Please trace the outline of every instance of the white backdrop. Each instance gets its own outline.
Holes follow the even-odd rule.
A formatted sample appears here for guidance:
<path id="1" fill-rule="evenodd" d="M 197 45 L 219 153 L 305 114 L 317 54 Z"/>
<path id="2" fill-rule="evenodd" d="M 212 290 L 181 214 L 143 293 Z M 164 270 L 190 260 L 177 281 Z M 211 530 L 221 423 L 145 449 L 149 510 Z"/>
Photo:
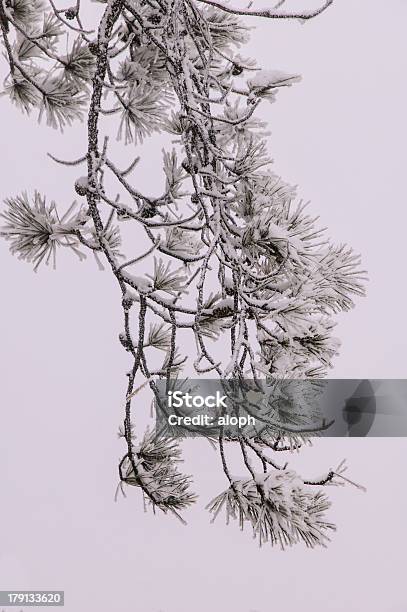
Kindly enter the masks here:
<path id="1" fill-rule="evenodd" d="M 44 268 L 34 275 L 29 265 L 12 258 L 2 240 L 1 403 L 0 481 L 2 485 L 0 533 L 0 589 L 65 589 L 67 612 L 126 610 L 141 612 L 266 612 L 284 605 L 286 610 L 303 609 L 316 612 L 401 611 L 407 608 L 404 584 L 406 494 L 403 486 L 406 444 L 405 439 L 323 440 L 291 461 L 306 475 L 318 475 L 347 456 L 353 478 L 369 487 L 366 495 L 352 488 L 328 490 L 334 502 L 330 517 L 339 525 L 329 549 L 309 551 L 300 546 L 284 553 L 267 547 L 259 550 L 248 533 L 241 534 L 236 525 L 210 524 L 204 505 L 225 486 L 216 455 L 203 440 L 186 446 L 187 470 L 196 475 L 195 489 L 201 494 L 197 507 L 188 512 L 188 528 L 167 517 L 144 514 L 139 492 L 130 490 L 127 499 L 113 500 L 117 477 L 117 462 L 124 448 L 115 435 L 122 418 L 121 409 L 127 359 L 117 339 L 121 320 L 117 287 L 108 273 L 99 273 L 91 259 L 81 264 L 68 253 L 60 253 L 57 272 Z M 264 66 L 302 73 L 303 82 L 279 94 L 277 103 L 263 107 L 272 131 L 270 144 L 277 172 L 299 187 L 299 196 L 312 201 L 310 210 L 318 214 L 335 242 L 348 241 L 362 256 L 370 277 L 367 298 L 358 301 L 356 309 L 342 316 L 336 333 L 344 343 L 331 375 L 338 378 L 406 377 L 405 283 L 405 161 L 407 91 L 405 30 L 407 3 L 403 0 L 338 0 L 330 11 L 308 24 L 256 21 L 250 48 Z M 82 154 L 87 140 L 79 125 L 63 136 L 22 116 L 2 97 L 1 109 L 0 198 L 36 188 L 65 207 L 74 199 L 73 183 L 78 171 L 55 166 L 45 155 L 46 151 L 71 159 Z M 161 141 L 155 138 L 147 146 L 138 177 L 142 189 L 156 180 L 155 161 L 160 157 Z"/>

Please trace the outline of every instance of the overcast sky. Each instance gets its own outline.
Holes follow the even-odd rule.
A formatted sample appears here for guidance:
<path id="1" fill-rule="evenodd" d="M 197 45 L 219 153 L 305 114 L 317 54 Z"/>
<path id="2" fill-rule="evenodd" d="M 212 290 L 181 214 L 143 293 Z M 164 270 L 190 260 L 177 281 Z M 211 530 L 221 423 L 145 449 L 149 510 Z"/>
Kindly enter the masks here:
<path id="1" fill-rule="evenodd" d="M 318 475 L 347 456 L 351 477 L 368 487 L 366 495 L 353 488 L 329 488 L 334 504 L 330 515 L 339 528 L 327 550 L 308 551 L 301 545 L 284 553 L 266 546 L 260 551 L 248 532 L 241 534 L 236 525 L 210 524 L 204 505 L 226 486 L 215 454 L 203 440 L 190 442 L 185 449 L 186 470 L 195 475 L 195 489 L 201 495 L 197 506 L 188 512 L 187 529 L 171 518 L 144 513 L 138 490 L 129 491 L 127 498 L 114 503 L 118 461 L 124 448 L 115 435 L 122 418 L 121 405 L 128 359 L 117 340 L 120 329 L 120 307 L 116 285 L 108 273 L 99 273 L 91 259 L 81 264 L 68 253 L 61 253 L 57 272 L 43 268 L 35 275 L 29 265 L 13 258 L 2 240 L 1 395 L 0 479 L 3 491 L 0 515 L 0 589 L 65 589 L 67 612 L 110 612 L 114 610 L 145 612 L 268 612 L 275 608 L 341 612 L 401 612 L 407 609 L 405 590 L 406 511 L 404 439 L 324 439 L 291 461 L 306 476 Z M 299 194 L 321 218 L 334 242 L 347 242 L 361 254 L 370 278 L 367 298 L 358 300 L 355 310 L 342 316 L 336 333 L 343 345 L 331 375 L 338 378 L 405 378 L 407 338 L 405 321 L 406 135 L 406 43 L 407 3 L 403 0 L 338 0 L 326 14 L 307 24 L 251 20 L 256 29 L 248 49 L 264 66 L 303 74 L 303 81 L 279 94 L 276 104 L 263 106 L 272 131 L 270 143 L 276 171 L 299 188 Z M 67 159 L 82 155 L 87 139 L 79 124 L 63 136 L 20 115 L 5 98 L 0 98 L 2 144 L 0 152 L 0 198 L 37 188 L 66 207 L 74 199 L 73 182 L 78 171 L 57 167 L 45 156 L 47 150 Z M 140 189 L 155 180 L 154 147 L 161 149 L 160 139 L 152 139 L 140 177 Z"/>

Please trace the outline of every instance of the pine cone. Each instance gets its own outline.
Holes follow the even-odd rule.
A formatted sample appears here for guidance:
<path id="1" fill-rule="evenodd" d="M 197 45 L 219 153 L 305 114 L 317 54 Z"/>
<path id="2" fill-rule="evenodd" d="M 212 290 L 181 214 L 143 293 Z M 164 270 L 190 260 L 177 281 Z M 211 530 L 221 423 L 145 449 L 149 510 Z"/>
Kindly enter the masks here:
<path id="1" fill-rule="evenodd" d="M 73 20 L 77 15 L 77 11 L 75 7 L 69 7 L 65 12 L 65 18 L 69 20 Z"/>
<path id="2" fill-rule="evenodd" d="M 234 64 L 232 70 L 232 75 L 234 76 L 238 76 L 243 73 L 243 68 L 239 65 L 238 64 Z"/>

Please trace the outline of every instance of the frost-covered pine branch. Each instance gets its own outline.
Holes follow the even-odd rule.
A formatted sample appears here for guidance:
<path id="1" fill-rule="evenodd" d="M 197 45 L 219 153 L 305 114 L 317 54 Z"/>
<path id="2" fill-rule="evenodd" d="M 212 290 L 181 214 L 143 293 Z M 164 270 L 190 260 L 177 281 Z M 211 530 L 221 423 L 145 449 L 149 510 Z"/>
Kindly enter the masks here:
<path id="1" fill-rule="evenodd" d="M 11 251 L 37 268 L 44 262 L 55 261 L 58 247 L 68 247 L 81 258 L 90 251 L 100 267 L 107 266 L 116 279 L 123 310 L 123 327 L 118 339 L 131 360 L 124 401 L 123 437 L 127 447 L 119 468 L 121 484 L 138 486 L 154 507 L 178 514 L 196 500 L 189 490 L 190 479 L 178 472 L 179 450 L 174 440 L 165 441 L 148 434 L 137 443 L 132 407 L 141 384 L 149 384 L 153 397 L 158 398 L 157 380 L 164 379 L 169 386 L 191 362 L 197 375 L 210 375 L 225 379 L 318 379 L 327 374 L 340 343 L 333 335 L 335 314 L 353 307 L 355 297 L 364 295 L 365 273 L 360 270 L 360 259 L 348 246 L 332 244 L 293 188 L 273 172 L 265 123 L 255 115 L 260 104 L 274 102 L 280 87 L 292 87 L 301 77 L 268 66 L 264 69 L 239 53 L 250 34 L 242 15 L 305 20 L 318 16 L 333 2 L 329 0 L 313 11 L 290 12 L 283 1 L 259 9 L 254 5 L 241 10 L 228 3 L 205 0 L 101 0 L 99 22 L 84 25 L 84 0 L 60 9 L 50 0 L 0 0 L 1 39 L 8 64 L 3 93 L 26 114 L 34 112 L 52 128 L 66 129 L 73 121 L 83 121 L 89 146 L 73 160 L 61 160 L 50 154 L 55 162 L 79 168 L 74 187 L 81 203 L 74 202 L 64 215 L 40 193 L 11 196 L 5 200 L 3 235 L 10 243 Z M 235 478 L 230 475 L 223 436 L 218 441 L 221 463 L 230 487 L 209 506 L 216 516 L 222 507 L 243 526 L 247 521 L 261 540 L 285 545 L 304 540 L 308 546 L 325 543 L 326 531 L 333 528 L 323 517 L 329 503 L 324 493 L 311 487 L 346 482 L 340 470 L 330 470 L 324 478 L 306 481 L 274 460 L 274 454 L 299 448 L 307 439 L 292 430 L 250 440 L 241 435 L 238 440 L 246 476 Z M 154 133 L 168 133 L 175 139 L 173 149 L 163 151 L 162 190 L 153 195 L 142 193 L 137 185 L 137 170 L 144 140 Z M 127 168 L 117 167 L 110 144 L 111 133 L 121 140 L 129 155 Z M 181 347 L 184 333 L 193 335 L 197 353 L 189 362 Z M 140 232 L 151 246 L 138 249 Z M 115 181 L 116 192 L 107 187 L 106 176 Z"/>

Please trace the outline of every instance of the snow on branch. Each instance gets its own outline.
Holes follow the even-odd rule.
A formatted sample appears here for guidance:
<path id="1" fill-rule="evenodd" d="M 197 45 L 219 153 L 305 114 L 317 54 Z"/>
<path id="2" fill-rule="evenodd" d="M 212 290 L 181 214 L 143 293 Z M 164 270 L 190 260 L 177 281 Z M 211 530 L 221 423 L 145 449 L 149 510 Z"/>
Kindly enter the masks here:
<path id="1" fill-rule="evenodd" d="M 118 340 L 128 359 L 123 397 L 123 425 L 120 431 L 126 451 L 119 465 L 120 488 L 137 487 L 152 507 L 178 516 L 196 500 L 190 490 L 191 478 L 179 472 L 180 448 L 173 440 L 137 435 L 134 406 L 143 387 L 161 409 L 157 381 L 164 381 L 169 390 L 183 376 L 210 376 L 225 380 L 310 380 L 314 384 L 328 373 L 341 344 L 334 334 L 336 313 L 350 310 L 365 291 L 366 275 L 357 256 L 350 247 L 333 243 L 292 186 L 274 172 L 266 122 L 256 114 L 263 101 L 275 103 L 279 90 L 300 83 L 301 75 L 285 73 L 274 66 L 258 67 L 255 59 L 242 56 L 242 47 L 249 39 L 250 29 L 240 17 L 254 15 L 278 19 L 311 19 L 330 7 L 332 0 L 313 11 L 289 12 L 281 0 L 271 8 L 236 9 L 224 2 L 212 0 L 102 1 L 100 22 L 83 24 L 80 1 L 65 10 L 39 0 L 0 0 L 1 41 L 8 64 L 3 93 L 24 113 L 38 112 L 48 127 L 66 129 L 74 122 L 82 122 L 86 147 L 78 152 L 48 156 L 62 167 L 85 165 L 71 185 L 76 199 L 63 215 L 58 204 L 38 192 L 5 198 L 1 236 L 9 241 L 11 252 L 38 269 L 42 263 L 56 262 L 56 251 L 69 249 L 82 259 L 90 251 L 99 269 L 107 269 L 115 280 L 122 309 Z M 323 517 L 330 504 L 323 492 L 312 487 L 354 482 L 343 475 L 343 464 L 318 479 L 304 480 L 274 458 L 274 452 L 294 452 L 310 441 L 290 404 L 284 411 L 286 431 L 264 430 L 256 439 L 240 434 L 236 440 L 220 434 L 217 441 L 221 466 L 230 486 L 209 505 L 215 517 L 222 508 L 242 526 L 250 524 L 259 540 L 286 546 L 302 541 L 309 546 L 324 545 L 333 526 Z M 151 172 L 142 145 L 152 134 L 170 134 L 174 141 Z M 245 476 L 232 478 L 224 442 L 238 443 Z M 150 172 L 149 195 L 139 188 L 143 172 Z M 185 351 L 186 335 L 195 343 L 196 351 Z"/>
<path id="2" fill-rule="evenodd" d="M 303 10 L 298 12 L 281 10 L 276 10 L 276 6 L 268 8 L 263 8 L 259 9 L 255 8 L 250 8 L 242 9 L 235 7 L 233 7 L 226 3 L 213 0 L 198 0 L 198 1 L 208 5 L 213 6 L 223 11 L 233 14 L 245 16 L 253 16 L 277 19 L 292 19 L 309 20 L 319 15 L 333 4 L 334 0 L 326 0 L 322 6 L 316 9 L 310 10 Z M 279 3 L 281 6 L 283 3 Z"/>

